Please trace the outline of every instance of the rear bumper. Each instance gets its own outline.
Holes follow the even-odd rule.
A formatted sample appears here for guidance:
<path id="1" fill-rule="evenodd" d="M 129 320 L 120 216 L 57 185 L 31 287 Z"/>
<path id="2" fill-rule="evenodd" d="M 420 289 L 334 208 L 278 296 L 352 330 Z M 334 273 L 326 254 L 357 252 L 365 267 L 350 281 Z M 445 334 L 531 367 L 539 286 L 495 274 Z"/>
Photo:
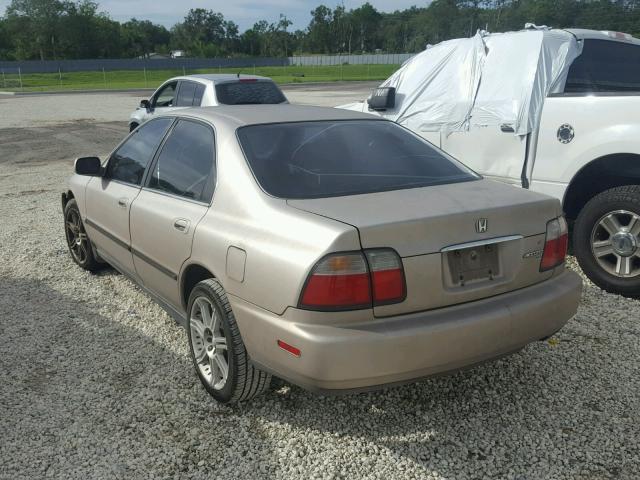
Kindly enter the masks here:
<path id="1" fill-rule="evenodd" d="M 233 296 L 229 298 L 249 354 L 257 365 L 300 386 L 313 390 L 351 391 L 404 382 L 460 369 L 517 351 L 529 343 L 552 335 L 564 326 L 576 313 L 582 289 L 581 279 L 573 272 L 567 271 L 540 284 L 490 298 L 427 312 L 353 322 L 357 314 L 347 318 L 347 323 L 337 324 L 326 316 L 339 314 L 311 312 L 290 308 L 280 317 Z M 300 349 L 302 356 L 296 357 L 276 346 L 278 338 Z"/>

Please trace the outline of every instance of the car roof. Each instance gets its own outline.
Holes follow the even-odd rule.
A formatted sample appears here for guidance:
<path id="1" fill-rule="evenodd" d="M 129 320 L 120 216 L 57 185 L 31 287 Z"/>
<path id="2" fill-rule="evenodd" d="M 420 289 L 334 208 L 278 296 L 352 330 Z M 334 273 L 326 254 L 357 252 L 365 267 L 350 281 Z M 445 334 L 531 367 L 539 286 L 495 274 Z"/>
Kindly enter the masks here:
<path id="1" fill-rule="evenodd" d="M 267 77 L 252 75 L 246 75 L 241 73 L 239 74 L 197 74 L 174 77 L 167 81 L 186 80 L 194 80 L 203 83 L 214 83 L 212 84 L 229 82 L 241 80 L 246 80 L 273 81 L 273 80 Z"/>
<path id="2" fill-rule="evenodd" d="M 238 127 L 248 125 L 275 123 L 333 120 L 356 120 L 361 119 L 386 121 L 380 117 L 365 113 L 335 108 L 284 104 L 267 105 L 238 105 L 234 106 L 228 105 L 209 107 L 190 108 L 167 114 L 171 116 L 188 116 L 216 124 L 223 123 L 230 127 Z"/>
<path id="3" fill-rule="evenodd" d="M 614 41 L 625 43 L 630 43 L 640 45 L 640 40 L 628 34 L 614 31 L 601 31 L 585 29 L 570 28 L 565 30 L 573 35 L 580 40 L 585 39 L 590 39 Z"/>

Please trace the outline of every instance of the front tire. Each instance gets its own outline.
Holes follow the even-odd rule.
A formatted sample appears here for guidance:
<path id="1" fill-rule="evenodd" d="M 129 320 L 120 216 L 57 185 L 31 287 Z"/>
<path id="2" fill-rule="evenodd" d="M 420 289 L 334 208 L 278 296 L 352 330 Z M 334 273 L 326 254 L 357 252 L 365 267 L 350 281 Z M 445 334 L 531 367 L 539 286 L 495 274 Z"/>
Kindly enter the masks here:
<path id="1" fill-rule="evenodd" d="M 208 393 L 221 403 L 228 404 L 248 400 L 268 390 L 271 379 L 271 375 L 256 368 L 251 362 L 249 358 L 228 300 L 220 283 L 214 279 L 208 279 L 197 284 L 190 295 L 188 305 L 188 338 L 192 360 L 198 377 Z"/>
<path id="2" fill-rule="evenodd" d="M 64 210 L 65 234 L 69 251 L 74 262 L 82 268 L 89 271 L 94 272 L 100 269 L 102 265 L 98 260 L 84 227 L 79 209 L 75 199 L 70 199 L 66 204 Z"/>
<path id="3" fill-rule="evenodd" d="M 583 271 L 597 286 L 609 292 L 635 298 L 640 298 L 640 185 L 630 185 L 610 189 L 601 193 L 589 201 L 581 211 L 576 221 L 573 232 L 574 252 Z"/>

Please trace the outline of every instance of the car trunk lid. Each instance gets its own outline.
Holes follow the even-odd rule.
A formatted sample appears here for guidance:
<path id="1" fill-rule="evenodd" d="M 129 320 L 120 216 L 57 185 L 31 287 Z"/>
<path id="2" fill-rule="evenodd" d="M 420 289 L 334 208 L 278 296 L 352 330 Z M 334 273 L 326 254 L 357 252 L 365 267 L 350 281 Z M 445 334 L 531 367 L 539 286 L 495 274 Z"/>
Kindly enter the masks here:
<path id="1" fill-rule="evenodd" d="M 561 214 L 559 202 L 555 199 L 509 185 L 483 179 L 476 181 L 359 195 L 303 200 L 287 200 L 290 206 L 349 224 L 358 229 L 362 248 L 392 247 L 402 258 L 407 284 L 407 299 L 400 304 L 374 308 L 376 315 L 393 315 L 429 309 L 479 299 L 534 284 L 551 276 L 552 272 L 539 273 L 540 254 L 543 248 L 547 222 Z"/>

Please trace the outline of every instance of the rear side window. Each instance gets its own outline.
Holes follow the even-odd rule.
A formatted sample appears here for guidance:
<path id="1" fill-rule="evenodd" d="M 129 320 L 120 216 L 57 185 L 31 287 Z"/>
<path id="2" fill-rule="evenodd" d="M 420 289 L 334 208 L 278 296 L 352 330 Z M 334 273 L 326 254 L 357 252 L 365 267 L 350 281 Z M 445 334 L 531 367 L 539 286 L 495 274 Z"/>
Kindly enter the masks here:
<path id="1" fill-rule="evenodd" d="M 140 185 L 144 174 L 145 169 L 154 155 L 167 130 L 174 119 L 168 118 L 159 118 L 148 121 L 140 127 L 117 149 L 110 158 L 107 167 L 106 177 L 115 180 L 136 185 Z"/>
<path id="2" fill-rule="evenodd" d="M 197 85 L 196 82 L 182 81 L 179 89 L 177 101 L 176 105 L 185 107 L 186 106 L 192 106 L 194 103 L 194 96 Z"/>
<path id="3" fill-rule="evenodd" d="M 149 183 L 150 188 L 186 198 L 207 203 L 211 201 L 215 179 L 215 141 L 213 132 L 211 128 L 201 123 L 185 120 L 179 120 L 165 142 L 153 168 Z"/>
<path id="4" fill-rule="evenodd" d="M 201 106 L 205 90 L 205 86 L 201 84 L 197 84 L 194 95 L 193 106 Z"/>
<path id="5" fill-rule="evenodd" d="M 276 197 L 304 199 L 368 193 L 474 180 L 479 178 L 476 174 L 409 131 L 392 122 L 372 120 L 353 121 L 318 121 L 246 126 L 238 129 L 238 137 L 256 179 L 266 192 Z"/>
<path id="6" fill-rule="evenodd" d="M 286 102 L 286 98 L 282 92 L 273 82 L 265 81 L 242 80 L 235 82 L 216 84 L 216 94 L 218 103 L 229 105 L 256 104 L 277 104 Z"/>
<path id="7" fill-rule="evenodd" d="M 636 45 L 604 40 L 585 40 L 582 54 L 574 61 L 570 68 L 565 88 L 565 93 L 594 92 L 635 92 L 640 91 L 640 46 Z"/>

